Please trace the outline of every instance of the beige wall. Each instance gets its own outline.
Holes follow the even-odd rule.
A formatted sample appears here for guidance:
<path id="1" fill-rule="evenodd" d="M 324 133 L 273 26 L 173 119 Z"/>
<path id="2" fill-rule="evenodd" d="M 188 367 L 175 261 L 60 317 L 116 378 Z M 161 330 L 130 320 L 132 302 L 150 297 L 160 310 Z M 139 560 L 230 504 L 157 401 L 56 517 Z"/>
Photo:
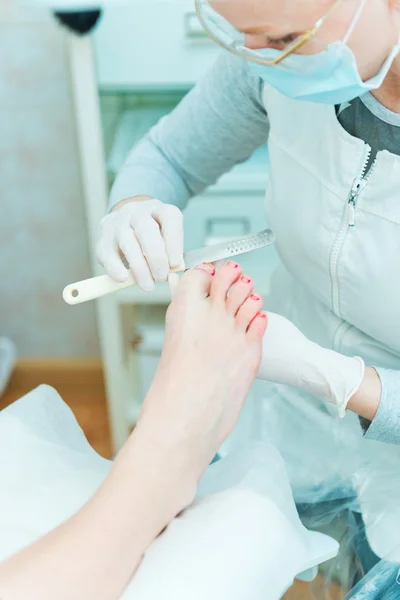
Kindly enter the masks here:
<path id="1" fill-rule="evenodd" d="M 0 0 L 0 273 L 0 335 L 8 335 L 17 343 L 21 356 L 93 356 L 99 354 L 93 304 L 70 308 L 61 300 L 61 291 L 66 284 L 87 277 L 90 272 L 83 203 L 68 70 L 65 37 L 63 31 L 46 11 L 37 9 L 20 10 L 9 0 Z"/>

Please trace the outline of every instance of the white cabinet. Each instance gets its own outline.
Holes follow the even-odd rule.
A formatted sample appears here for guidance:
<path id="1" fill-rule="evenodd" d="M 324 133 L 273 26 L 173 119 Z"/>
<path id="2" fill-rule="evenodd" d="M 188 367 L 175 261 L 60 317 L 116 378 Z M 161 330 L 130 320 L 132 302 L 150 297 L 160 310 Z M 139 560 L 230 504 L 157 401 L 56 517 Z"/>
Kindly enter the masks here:
<path id="1" fill-rule="evenodd" d="M 94 37 L 99 86 L 104 89 L 117 89 L 158 86 L 168 89 L 190 87 L 207 70 L 217 56 L 219 49 L 206 35 L 198 22 L 194 8 L 194 2 L 190 0 L 146 0 L 146 2 L 136 1 L 107 8 Z"/>
<path id="2" fill-rule="evenodd" d="M 93 37 L 80 38 L 69 35 L 69 49 L 77 125 L 90 245 L 92 256 L 93 274 L 102 272 L 96 262 L 94 250 L 99 230 L 99 223 L 106 210 L 108 193 L 108 174 L 106 165 L 112 163 L 105 155 L 103 132 L 110 136 L 111 141 L 124 112 L 139 104 L 133 95 L 188 90 L 213 62 L 219 51 L 200 31 L 189 0 L 147 0 L 118 5 L 106 10 L 100 25 Z M 123 444 L 137 416 L 143 396 L 143 383 L 146 374 L 153 371 L 156 360 L 155 345 L 150 352 L 146 331 L 152 340 L 159 330 L 151 325 L 152 310 L 159 320 L 169 301 L 166 285 L 157 285 L 154 292 L 147 294 L 134 287 L 97 301 L 98 326 L 103 358 L 112 436 L 116 451 Z M 266 227 L 263 200 L 268 168 L 268 158 L 265 149 L 259 151 L 250 162 L 237 167 L 203 195 L 191 201 L 185 213 L 186 250 L 193 249 L 218 238 L 258 231 Z M 274 248 L 266 248 L 240 259 L 244 270 L 254 278 L 257 290 L 266 295 L 269 289 L 269 276 L 277 262 Z M 102 118 L 98 93 L 110 95 L 104 105 L 122 111 Z"/>

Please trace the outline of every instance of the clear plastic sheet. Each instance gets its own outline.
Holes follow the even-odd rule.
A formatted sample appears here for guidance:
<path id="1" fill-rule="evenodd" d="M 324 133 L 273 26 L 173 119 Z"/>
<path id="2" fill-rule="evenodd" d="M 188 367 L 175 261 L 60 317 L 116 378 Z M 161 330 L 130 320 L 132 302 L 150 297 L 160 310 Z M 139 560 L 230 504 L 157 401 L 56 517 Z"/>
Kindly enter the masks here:
<path id="1" fill-rule="evenodd" d="M 334 408 L 294 389 L 258 381 L 254 388 L 236 429 L 221 450 L 221 454 L 242 447 L 252 438 L 271 443 L 279 450 L 285 461 L 300 517 L 307 528 L 329 533 L 340 542 L 340 553 L 336 559 L 322 568 L 322 576 L 311 588 L 314 600 L 350 599 L 357 589 L 357 600 L 368 598 L 369 589 L 382 587 L 382 592 L 370 598 L 400 598 L 400 588 L 398 583 L 392 585 L 394 591 L 385 591 L 386 579 L 388 586 L 393 577 L 389 574 L 400 562 L 399 538 L 400 526 L 400 447 L 366 439 L 358 417 L 350 412 L 343 420 L 338 418 Z"/>
<path id="2" fill-rule="evenodd" d="M 192 511 L 186 513 L 186 521 L 177 519 L 160 539 L 152 559 L 159 561 L 156 550 L 171 544 L 180 559 L 170 564 L 164 575 L 179 577 L 183 561 L 187 573 L 202 574 L 201 563 L 211 570 L 219 597 L 224 597 L 225 580 L 233 571 L 239 583 L 243 581 L 244 571 L 230 566 L 235 560 L 246 566 L 247 580 L 255 582 L 262 566 L 262 577 L 257 580 L 258 594 L 248 597 L 272 600 L 279 589 L 290 585 L 296 572 L 312 564 L 303 565 L 311 539 L 307 530 L 320 531 L 337 538 L 340 543 L 340 554 L 322 566 L 320 577 L 309 586 L 314 600 L 392 600 L 400 598 L 400 500 L 400 457 L 395 447 L 365 441 L 357 418 L 352 415 L 341 421 L 326 407 L 291 390 L 261 383 L 254 389 L 237 430 L 222 450 L 222 456 L 230 450 L 231 456 L 210 467 L 200 486 L 198 499 Z M 0 414 L 0 456 L 13 458 L 0 461 L 0 480 L 6 493 L 0 495 L 0 561 L 57 525 L 82 506 L 107 475 L 111 464 L 95 453 L 88 443 L 70 411 L 53 389 L 42 386 Z M 277 559 L 279 546 L 271 536 L 270 522 L 279 518 L 285 537 L 285 544 L 290 550 L 285 564 L 270 562 Z M 265 587 L 277 572 L 277 564 L 281 567 L 281 577 L 275 590 Z M 229 597 L 243 600 L 238 584 Z M 185 541 L 183 553 L 173 542 L 182 536 Z M 241 502 L 227 503 L 227 489 Z M 192 544 L 192 554 L 185 551 L 197 535 L 197 544 Z M 209 586 L 206 594 L 209 599 L 213 587 Z M 211 518 L 215 524 L 206 533 Z M 284 459 L 284 463 L 274 447 L 278 448 Z M 211 543 L 214 552 L 206 552 Z M 152 566 L 151 559 L 142 563 Z M 221 567 L 214 569 L 217 559 Z M 254 444 L 256 438 L 264 442 Z"/>

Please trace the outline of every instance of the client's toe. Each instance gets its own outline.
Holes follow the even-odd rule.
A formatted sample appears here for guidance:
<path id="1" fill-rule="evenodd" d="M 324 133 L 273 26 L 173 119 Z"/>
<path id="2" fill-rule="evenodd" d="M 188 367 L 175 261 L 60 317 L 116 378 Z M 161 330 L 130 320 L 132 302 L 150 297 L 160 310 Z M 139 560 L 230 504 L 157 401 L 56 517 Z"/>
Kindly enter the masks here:
<path id="1" fill-rule="evenodd" d="M 238 311 L 236 318 L 236 323 L 242 328 L 246 330 L 251 322 L 262 308 L 262 297 L 255 293 L 252 293 L 244 302 Z"/>
<path id="2" fill-rule="evenodd" d="M 229 313 L 235 316 L 238 312 L 240 308 L 253 291 L 254 284 L 251 278 L 246 275 L 242 275 L 237 281 L 230 289 L 226 304 L 227 310 Z"/>
<path id="3" fill-rule="evenodd" d="M 209 294 L 212 280 L 215 273 L 215 269 L 213 265 L 209 263 L 203 263 L 196 268 L 186 271 L 180 279 L 179 283 L 174 290 L 173 298 L 177 300 L 183 295 L 186 297 L 189 296 L 193 299 L 198 298 L 206 298 Z"/>
<path id="4" fill-rule="evenodd" d="M 247 333 L 247 339 L 251 342 L 259 342 L 263 337 L 268 325 L 268 318 L 267 313 L 263 312 L 259 312 L 254 318 L 251 322 L 248 328 Z"/>
<path id="5" fill-rule="evenodd" d="M 221 266 L 221 268 L 217 271 L 212 283 L 210 294 L 211 299 L 225 302 L 230 287 L 238 280 L 241 275 L 241 267 L 236 263 L 232 261 L 228 261 Z"/>

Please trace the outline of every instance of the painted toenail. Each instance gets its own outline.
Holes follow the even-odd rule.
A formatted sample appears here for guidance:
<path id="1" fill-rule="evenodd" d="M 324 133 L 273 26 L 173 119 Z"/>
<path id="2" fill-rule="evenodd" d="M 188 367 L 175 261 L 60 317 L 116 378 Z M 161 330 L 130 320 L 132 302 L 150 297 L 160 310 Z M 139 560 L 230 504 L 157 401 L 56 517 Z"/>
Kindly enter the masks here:
<path id="1" fill-rule="evenodd" d="M 260 301 L 261 299 L 261 297 L 255 294 L 251 294 L 250 297 L 252 300 L 256 301 Z"/>
<path id="2" fill-rule="evenodd" d="M 238 268 L 239 266 L 238 264 L 233 261 L 232 262 L 231 260 L 226 263 L 227 265 L 228 266 L 234 268 Z"/>
<path id="3" fill-rule="evenodd" d="M 257 315 L 257 316 L 265 319 L 267 318 L 267 314 L 265 312 L 261 312 L 261 310 Z"/>
<path id="4" fill-rule="evenodd" d="M 242 282 L 247 284 L 251 283 L 251 279 L 245 276 L 243 276 L 240 278 Z"/>
<path id="5" fill-rule="evenodd" d="M 203 263 L 196 267 L 196 269 L 202 270 L 213 276 L 215 275 L 215 267 L 210 263 Z"/>

